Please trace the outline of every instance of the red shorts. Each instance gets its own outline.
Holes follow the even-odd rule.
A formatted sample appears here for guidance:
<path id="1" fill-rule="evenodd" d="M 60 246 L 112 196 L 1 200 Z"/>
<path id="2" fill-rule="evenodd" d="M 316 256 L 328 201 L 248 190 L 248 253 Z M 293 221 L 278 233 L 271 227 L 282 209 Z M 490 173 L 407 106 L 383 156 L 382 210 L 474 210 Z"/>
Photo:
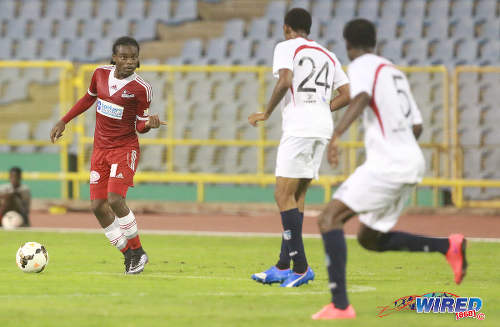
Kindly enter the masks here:
<path id="1" fill-rule="evenodd" d="M 116 193 L 126 197 L 128 188 L 133 186 L 133 179 L 139 161 L 140 151 L 138 147 L 122 147 L 111 149 L 98 149 L 94 148 L 91 159 L 90 186 L 90 196 L 91 200 L 100 199 L 108 199 L 108 192 Z"/>

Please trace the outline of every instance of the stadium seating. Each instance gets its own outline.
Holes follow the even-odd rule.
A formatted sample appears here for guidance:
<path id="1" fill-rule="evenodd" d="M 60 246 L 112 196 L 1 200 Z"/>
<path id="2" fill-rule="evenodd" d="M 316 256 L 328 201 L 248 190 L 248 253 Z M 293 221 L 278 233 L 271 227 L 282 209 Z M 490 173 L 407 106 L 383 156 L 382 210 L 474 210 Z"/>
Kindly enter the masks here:
<path id="1" fill-rule="evenodd" d="M 349 62 L 342 37 L 344 23 L 354 17 L 368 18 L 377 24 L 378 41 L 377 51 L 399 65 L 446 65 L 450 70 L 459 65 L 500 65 L 500 22 L 498 1 L 494 0 L 279 0 L 269 2 L 261 17 L 245 18 L 233 16 L 228 18 L 221 34 L 213 33 L 212 37 L 198 36 L 185 40 L 178 56 L 152 62 L 175 64 L 262 65 L 271 66 L 274 45 L 283 39 L 282 30 L 283 16 L 291 7 L 301 7 L 312 11 L 313 21 L 310 37 L 331 49 L 345 66 Z M 0 60 L 70 60 L 80 62 L 108 62 L 112 40 L 127 33 L 142 41 L 158 40 L 165 25 L 179 26 L 199 19 L 201 4 L 195 0 L 34 0 L 30 1 L 2 0 L 0 4 Z M 166 74 L 142 73 L 153 85 L 155 97 L 151 110 L 165 116 L 167 93 L 174 97 L 176 123 L 174 135 L 179 138 L 257 138 L 256 130 L 247 128 L 246 117 L 259 107 L 257 77 L 228 74 L 179 74 L 171 86 Z M 476 149 L 478 153 L 466 151 L 465 162 L 473 167 L 468 176 L 478 178 L 491 171 L 497 157 L 498 135 L 491 124 L 499 119 L 497 86 L 500 82 L 496 74 L 471 75 L 464 73 L 460 80 L 459 107 L 459 142 L 465 149 Z M 181 171 L 255 172 L 256 148 L 179 146 L 174 149 L 174 166 Z M 443 142 L 443 105 L 441 81 L 426 74 L 410 74 L 409 79 L 418 104 L 428 125 L 422 136 L 422 142 Z M 28 99 L 29 83 L 54 83 L 58 81 L 57 71 L 1 69 L 0 82 L 4 89 L 0 101 L 2 106 Z M 148 146 L 142 154 L 150 163 L 144 170 L 164 170 L 166 152 L 160 146 Z M 277 111 L 266 125 L 266 137 L 278 140 L 281 134 L 279 113 Z M 265 171 L 272 173 L 274 168 L 275 148 L 268 148 L 265 157 Z M 46 132 L 50 120 L 31 124 L 34 139 Z M 270 97 L 275 81 L 267 75 L 266 97 Z M 196 158 L 205 157 L 213 163 L 213 167 L 196 164 Z M 19 148 L 31 151 L 54 151 L 54 147 L 41 148 Z M 217 6 L 218 0 L 199 0 Z M 86 125 L 92 127 L 94 118 L 87 118 Z M 213 125 L 201 123 L 202 119 L 213 120 Z M 492 150 L 494 155 L 477 155 Z M 483 170 L 476 170 L 478 159 Z M 163 133 L 147 137 L 164 137 Z"/>

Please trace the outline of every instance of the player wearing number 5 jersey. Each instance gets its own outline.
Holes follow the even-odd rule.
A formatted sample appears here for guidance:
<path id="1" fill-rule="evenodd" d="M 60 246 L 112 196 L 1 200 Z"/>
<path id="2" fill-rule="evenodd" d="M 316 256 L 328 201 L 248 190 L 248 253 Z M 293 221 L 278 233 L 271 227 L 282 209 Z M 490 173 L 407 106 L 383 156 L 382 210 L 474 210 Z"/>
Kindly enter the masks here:
<path id="1" fill-rule="evenodd" d="M 454 234 L 447 238 L 433 238 L 395 231 L 390 231 L 396 223 L 415 185 L 423 179 L 425 163 L 422 152 L 416 140 L 422 131 L 422 118 L 411 92 L 405 75 L 388 60 L 372 54 L 377 40 L 373 23 L 363 19 L 358 19 L 350 22 L 345 26 L 344 31 L 348 55 L 352 61 L 348 68 L 351 101 L 348 109 L 339 122 L 328 147 L 328 160 L 334 166 L 338 163 L 337 141 L 355 119 L 362 114 L 365 133 L 366 160 L 339 188 L 328 205 L 319 217 L 319 225 L 325 247 L 332 302 L 314 315 L 312 319 L 353 319 L 356 315 L 347 298 L 345 275 L 347 253 L 343 230 L 343 224 L 354 215 L 358 215 L 361 225 L 358 235 L 358 242 L 368 250 L 381 252 L 386 251 L 439 252 L 445 255 L 454 272 L 455 281 L 458 285 L 464 276 L 466 267 L 464 235 Z"/>
<path id="2" fill-rule="evenodd" d="M 152 87 L 134 72 L 139 65 L 139 45 L 133 38 L 121 37 L 113 44 L 112 65 L 99 67 L 94 71 L 88 91 L 77 103 L 53 128 L 50 135 L 52 142 L 61 136 L 68 122 L 91 107 L 96 101 L 96 124 L 94 138 L 94 146 L 91 160 L 90 187 L 91 206 L 109 241 L 123 253 L 125 258 L 125 273 L 134 274 L 142 272 L 149 259 L 141 246 L 135 216 L 125 203 L 125 199 L 128 188 L 133 186 L 133 179 L 140 157 L 138 138 L 136 132 L 144 133 L 165 123 L 160 121 L 157 115 L 149 115 L 148 111 L 152 98 Z"/>
<path id="3" fill-rule="evenodd" d="M 281 214 L 283 231 L 281 250 L 278 263 L 264 272 L 253 274 L 252 279 L 265 284 L 280 282 L 282 287 L 296 287 L 306 283 L 314 278 L 314 273 L 308 265 L 302 239 L 302 229 L 306 191 L 312 179 L 317 178 L 324 151 L 334 127 L 331 112 L 348 105 L 349 97 L 348 80 L 339 61 L 334 54 L 316 42 L 307 38 L 311 25 L 311 16 L 305 9 L 294 8 L 287 13 L 284 20 L 284 35 L 286 40 L 276 45 L 273 60 L 273 73 L 278 80 L 265 112 L 252 114 L 249 118 L 249 123 L 255 126 L 257 122 L 267 120 L 281 100 L 282 124 L 283 133 L 278 150 L 276 164 L 276 178 L 275 199 Z M 338 90 L 338 95 L 331 101 L 333 90 Z M 294 261 L 293 270 L 290 269 L 290 260 Z"/>

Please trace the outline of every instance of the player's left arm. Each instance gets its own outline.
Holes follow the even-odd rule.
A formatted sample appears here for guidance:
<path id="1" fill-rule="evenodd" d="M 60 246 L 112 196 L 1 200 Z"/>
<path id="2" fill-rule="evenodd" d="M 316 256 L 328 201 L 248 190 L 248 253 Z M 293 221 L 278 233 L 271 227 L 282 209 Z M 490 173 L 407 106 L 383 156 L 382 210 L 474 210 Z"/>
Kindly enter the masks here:
<path id="1" fill-rule="evenodd" d="M 331 100 L 330 105 L 330 110 L 333 112 L 342 108 L 349 104 L 350 98 L 350 91 L 349 84 L 345 84 L 341 86 L 336 90 L 338 92 L 336 96 Z"/>
<path id="2" fill-rule="evenodd" d="M 328 161 L 332 166 L 336 166 L 338 163 L 338 140 L 343 134 L 357 118 L 361 115 L 364 110 L 369 104 L 371 100 L 371 96 L 367 92 L 362 92 L 358 94 L 350 101 L 349 106 L 345 113 L 342 117 L 337 125 L 336 124 L 335 130 L 329 144 L 327 157 Z"/>
<path id="3" fill-rule="evenodd" d="M 162 125 L 166 125 L 166 122 L 160 120 L 159 116 L 157 114 L 149 115 L 149 109 L 151 102 L 152 98 L 152 94 L 145 90 L 145 92 L 138 97 L 138 103 L 136 111 L 136 130 L 140 133 L 146 133 L 152 128 L 157 128 Z M 151 92 L 151 90 L 148 91 Z"/>
<path id="4" fill-rule="evenodd" d="M 256 126 L 258 121 L 264 121 L 268 119 L 276 107 L 280 102 L 286 94 L 288 90 L 292 87 L 293 79 L 293 72 L 288 69 L 279 69 L 279 78 L 273 90 L 273 92 L 264 112 L 258 112 L 253 114 L 248 117 L 248 120 L 251 125 Z"/>

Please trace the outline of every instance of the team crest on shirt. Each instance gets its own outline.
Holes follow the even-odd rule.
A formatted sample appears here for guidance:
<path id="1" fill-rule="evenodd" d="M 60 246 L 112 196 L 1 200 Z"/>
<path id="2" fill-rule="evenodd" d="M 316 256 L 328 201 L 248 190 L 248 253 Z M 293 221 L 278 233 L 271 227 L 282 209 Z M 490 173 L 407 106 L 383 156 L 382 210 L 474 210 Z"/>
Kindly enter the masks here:
<path id="1" fill-rule="evenodd" d="M 122 98 L 134 98 L 135 96 L 135 94 L 129 93 L 128 94 L 127 90 L 123 90 L 123 91 L 121 95 Z"/>
<path id="2" fill-rule="evenodd" d="M 100 174 L 96 171 L 95 172 L 94 170 L 90 172 L 90 176 L 89 180 L 90 184 L 97 184 L 100 178 Z"/>

